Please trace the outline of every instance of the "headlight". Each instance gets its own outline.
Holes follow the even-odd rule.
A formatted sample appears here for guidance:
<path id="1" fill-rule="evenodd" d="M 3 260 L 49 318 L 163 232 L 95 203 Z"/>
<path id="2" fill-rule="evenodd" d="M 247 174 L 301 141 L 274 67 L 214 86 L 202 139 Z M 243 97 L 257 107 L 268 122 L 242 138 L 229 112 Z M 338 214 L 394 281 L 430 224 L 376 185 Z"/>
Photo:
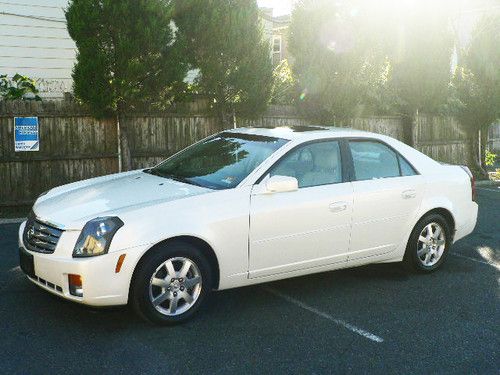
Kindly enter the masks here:
<path id="1" fill-rule="evenodd" d="M 112 239 L 117 230 L 125 224 L 117 217 L 100 217 L 91 220 L 85 225 L 78 239 L 75 247 L 73 251 L 73 257 L 88 257 L 106 254 L 109 248 Z"/>

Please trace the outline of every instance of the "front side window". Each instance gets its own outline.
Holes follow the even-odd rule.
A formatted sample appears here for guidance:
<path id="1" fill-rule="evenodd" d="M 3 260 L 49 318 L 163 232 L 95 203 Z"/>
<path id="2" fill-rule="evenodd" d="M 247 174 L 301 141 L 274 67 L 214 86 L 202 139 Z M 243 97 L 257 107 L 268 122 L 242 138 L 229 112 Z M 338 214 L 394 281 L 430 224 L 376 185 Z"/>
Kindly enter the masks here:
<path id="1" fill-rule="evenodd" d="M 355 179 L 359 181 L 364 180 L 405 176 L 417 174 L 411 165 L 388 146 L 379 142 L 373 141 L 350 141 L 349 143 L 354 165 Z"/>
<path id="2" fill-rule="evenodd" d="M 168 159 L 152 169 L 145 172 L 187 183 L 214 189 L 221 189 L 234 188 L 268 157 L 285 144 L 287 140 L 279 138 L 248 134 L 241 134 L 225 132 L 209 138 L 192 146 Z"/>
<path id="3" fill-rule="evenodd" d="M 295 177 L 298 181 L 299 188 L 338 183 L 342 182 L 342 174 L 340 150 L 338 141 L 325 141 L 321 142 L 313 143 L 298 147 L 290 152 L 284 157 L 278 161 L 276 165 L 271 169 L 270 176 L 277 175 Z"/>

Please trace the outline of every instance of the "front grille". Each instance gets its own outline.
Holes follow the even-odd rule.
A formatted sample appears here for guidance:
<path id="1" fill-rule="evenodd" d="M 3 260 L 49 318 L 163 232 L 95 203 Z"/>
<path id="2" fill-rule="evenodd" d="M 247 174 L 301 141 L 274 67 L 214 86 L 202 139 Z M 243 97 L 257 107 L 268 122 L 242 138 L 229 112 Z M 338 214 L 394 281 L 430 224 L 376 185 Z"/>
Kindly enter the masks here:
<path id="1" fill-rule="evenodd" d="M 29 214 L 23 235 L 23 240 L 25 245 L 28 250 L 36 252 L 50 254 L 54 252 L 60 237 L 63 232 L 64 231 L 52 225 L 38 220 L 33 214 Z"/>

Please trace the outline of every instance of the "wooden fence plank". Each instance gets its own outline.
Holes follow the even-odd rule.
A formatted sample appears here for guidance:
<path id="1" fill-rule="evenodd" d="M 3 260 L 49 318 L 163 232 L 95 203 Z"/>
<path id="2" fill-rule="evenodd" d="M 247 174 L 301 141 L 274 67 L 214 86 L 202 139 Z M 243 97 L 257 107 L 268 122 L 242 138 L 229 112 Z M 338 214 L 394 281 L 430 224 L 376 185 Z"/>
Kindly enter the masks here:
<path id="1" fill-rule="evenodd" d="M 95 119 L 82 107 L 72 102 L 12 103 L 0 102 L 0 206 L 31 203 L 40 193 L 55 186 L 79 180 L 118 172 L 117 151 L 118 147 L 116 123 L 114 119 Z M 128 115 L 125 120 L 130 128 L 130 140 L 133 168 L 141 168 L 153 166 L 188 145 L 225 129 L 213 114 L 202 112 L 203 104 L 177 107 L 198 111 L 194 113 L 153 113 Z M 463 163 L 469 150 L 468 140 L 458 123 L 452 119 L 435 116 L 420 116 L 413 131 L 417 149 L 438 160 L 448 162 Z M 13 116 L 39 116 L 41 144 L 39 152 L 14 153 Z M 280 112 L 280 107 L 272 107 L 264 116 L 254 119 L 237 119 L 237 127 L 273 127 L 311 124 L 308 120 L 297 116 L 292 108 L 286 108 Z M 403 141 L 403 123 L 400 117 L 370 117 L 354 119 L 344 125 L 354 128 L 386 134 Z"/>

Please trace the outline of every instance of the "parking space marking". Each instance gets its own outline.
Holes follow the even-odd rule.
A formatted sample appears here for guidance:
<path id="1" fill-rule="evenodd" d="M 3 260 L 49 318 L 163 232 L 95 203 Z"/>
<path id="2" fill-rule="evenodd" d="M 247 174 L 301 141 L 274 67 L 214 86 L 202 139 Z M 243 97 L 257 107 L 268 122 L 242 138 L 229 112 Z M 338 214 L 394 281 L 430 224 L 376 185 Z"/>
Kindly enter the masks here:
<path id="1" fill-rule="evenodd" d="M 14 273 L 21 272 L 20 266 L 16 266 L 12 268 L 8 271 Z"/>
<path id="2" fill-rule="evenodd" d="M 266 287 L 261 287 L 266 291 L 291 303 L 303 309 L 313 313 L 328 320 L 349 330 L 370 340 L 381 344 L 385 340 L 379 336 L 357 327 L 350 323 L 340 319 L 335 318 L 329 314 L 319 310 L 302 302 L 291 297 L 272 288 Z"/>
<path id="3" fill-rule="evenodd" d="M 465 259 L 483 264 L 495 267 L 495 268 L 500 269 L 500 265 L 496 263 L 495 262 L 482 260 L 467 256 L 456 253 L 451 253 L 452 255 Z"/>
<path id="4" fill-rule="evenodd" d="M 477 190 L 490 191 L 500 193 L 500 187 L 495 187 L 497 188 L 491 187 L 478 187 Z"/>
<path id="5" fill-rule="evenodd" d="M 19 218 L 5 219 L 1 219 L 0 217 L 0 225 L 5 224 L 19 224 L 23 222 L 27 218 Z"/>

